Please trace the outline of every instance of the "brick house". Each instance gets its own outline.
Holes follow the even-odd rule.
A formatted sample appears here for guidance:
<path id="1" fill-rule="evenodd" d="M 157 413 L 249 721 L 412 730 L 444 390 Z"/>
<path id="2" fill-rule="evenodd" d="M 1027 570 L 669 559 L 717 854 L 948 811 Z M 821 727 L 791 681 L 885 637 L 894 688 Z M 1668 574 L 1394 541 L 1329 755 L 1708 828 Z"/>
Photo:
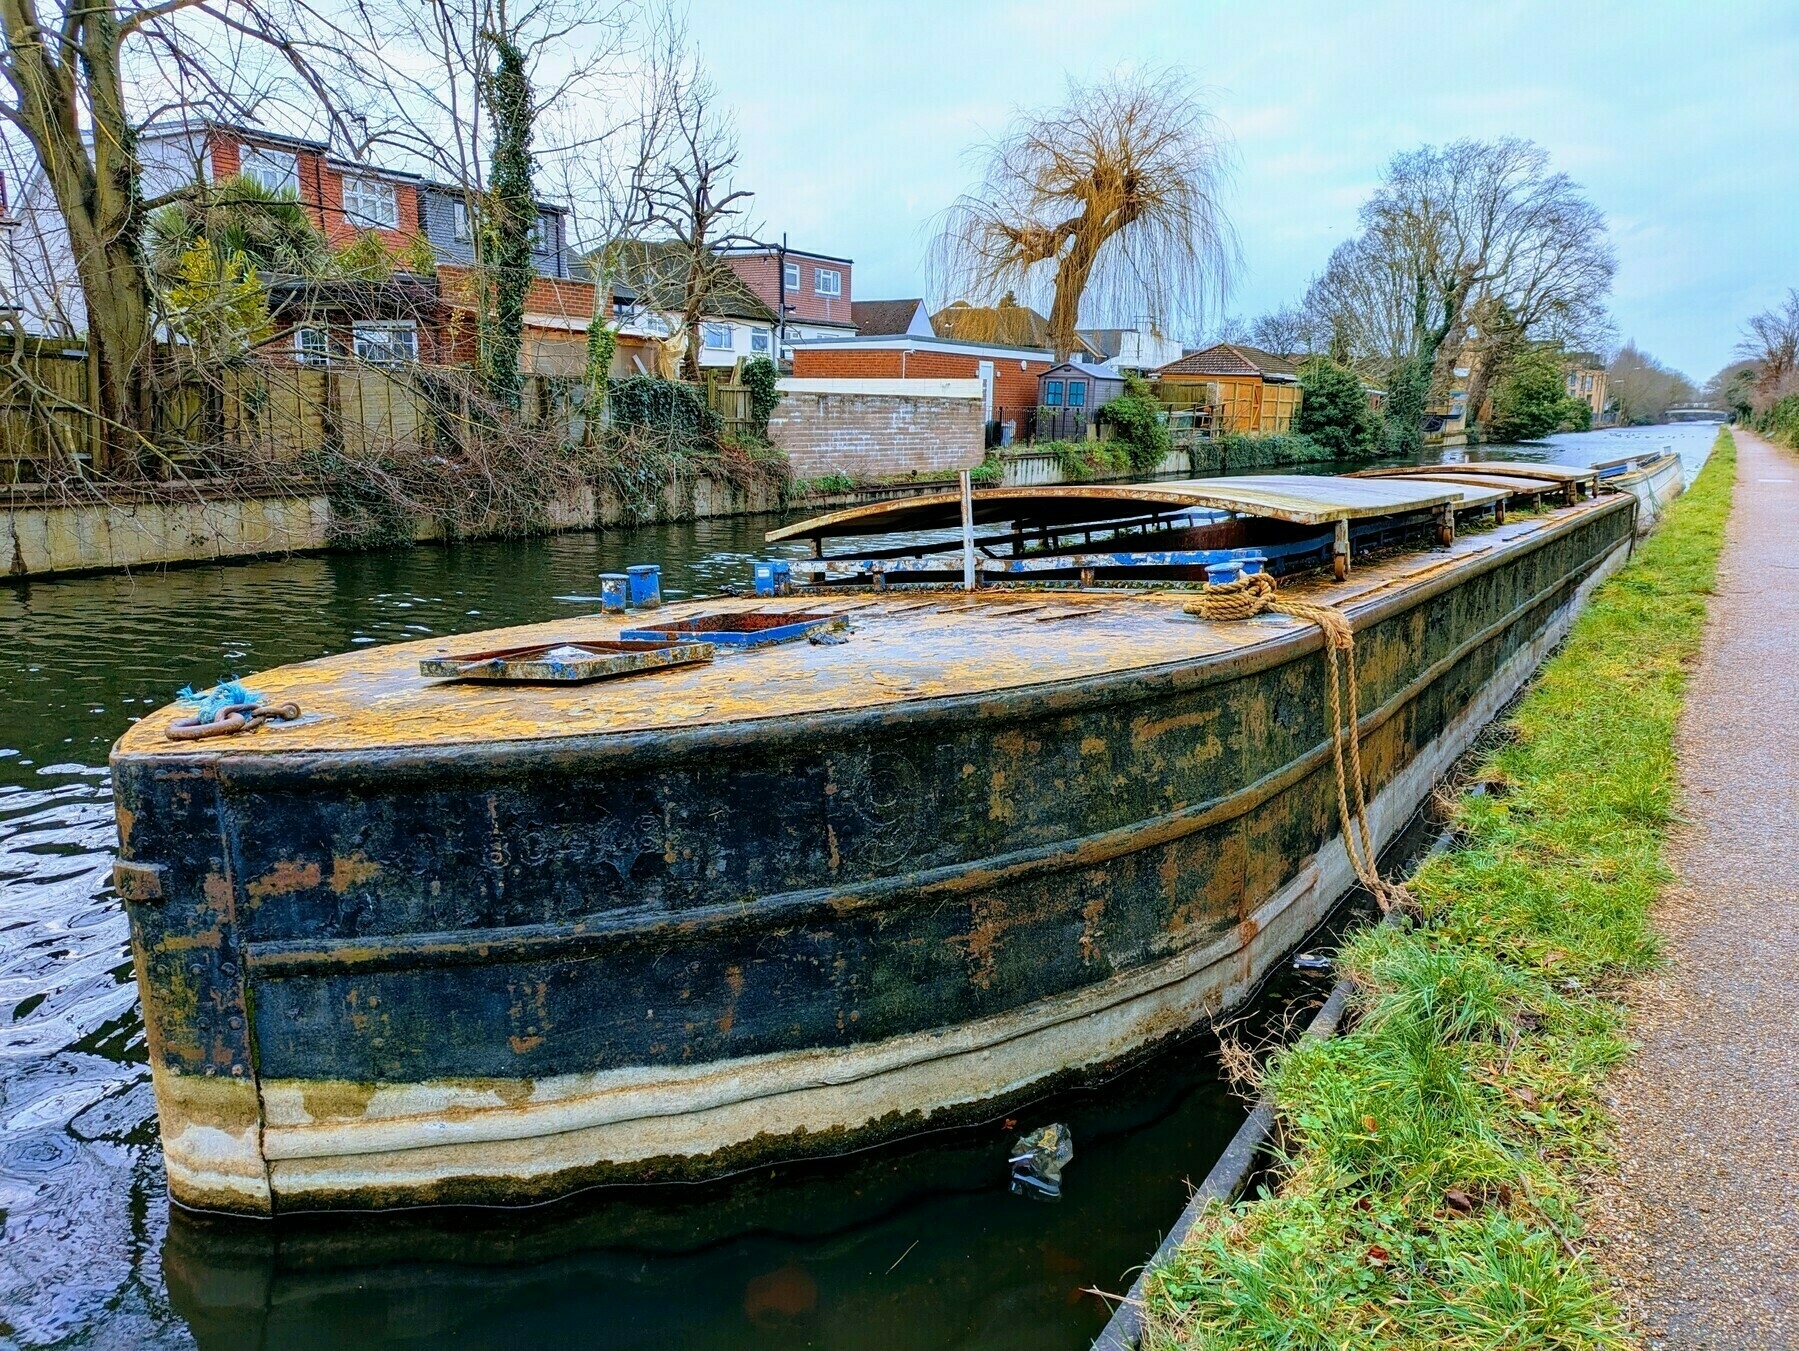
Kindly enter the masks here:
<path id="1" fill-rule="evenodd" d="M 795 344 L 792 370 L 795 378 L 979 379 L 983 387 L 983 420 L 990 424 L 1013 423 L 1016 435 L 1023 436 L 1038 402 L 1038 379 L 1055 364 L 1050 351 L 906 333 L 818 339 Z"/>
<path id="2" fill-rule="evenodd" d="M 851 336 L 858 331 L 853 317 L 852 260 L 781 246 L 746 245 L 721 250 L 719 256 L 743 282 L 750 293 L 775 316 L 774 339 L 781 361 L 792 360 L 794 343 Z"/>
<path id="3" fill-rule="evenodd" d="M 1218 407 L 1220 431 L 1265 434 L 1290 432 L 1300 396 L 1298 371 L 1290 361 L 1247 345 L 1220 343 L 1162 366 L 1152 374 L 1158 396 L 1170 404 Z"/>
<path id="4" fill-rule="evenodd" d="M 473 359 L 471 270 L 474 254 L 467 193 L 412 174 L 335 156 L 326 143 L 233 124 L 174 120 L 146 125 L 138 135 L 145 196 L 153 199 L 191 184 L 213 184 L 240 175 L 271 191 L 291 193 L 331 248 L 340 249 L 371 233 L 395 255 L 428 243 L 436 274 L 400 272 L 389 282 L 269 277 L 271 312 L 283 327 L 264 352 L 310 363 L 345 356 L 388 362 L 411 360 L 448 364 Z M 540 203 L 532 255 L 537 276 L 527 297 L 525 370 L 529 373 L 578 374 L 584 363 L 584 331 L 594 312 L 593 285 L 572 276 L 566 213 L 554 204 Z M 28 261 L 20 276 L 21 308 L 38 331 L 80 333 L 86 319 L 67 241 L 44 175 L 36 171 L 26 182 L 31 214 L 14 247 Z M 581 362 L 572 364 L 568 349 L 576 332 L 581 333 Z"/>

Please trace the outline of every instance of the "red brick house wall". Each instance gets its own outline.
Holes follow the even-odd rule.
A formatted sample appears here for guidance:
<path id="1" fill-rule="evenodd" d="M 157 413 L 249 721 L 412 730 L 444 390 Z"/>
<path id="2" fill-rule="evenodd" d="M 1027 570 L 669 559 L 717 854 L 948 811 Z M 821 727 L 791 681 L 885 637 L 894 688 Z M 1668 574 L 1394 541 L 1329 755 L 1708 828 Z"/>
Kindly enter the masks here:
<path id="1" fill-rule="evenodd" d="M 994 362 L 994 402 L 997 408 L 1017 411 L 1036 407 L 1038 397 L 1037 379 L 1054 364 L 1046 359 L 1021 358 L 997 352 L 990 356 L 929 350 L 868 349 L 859 347 L 823 348 L 804 346 L 795 349 L 793 375 L 798 378 L 978 378 L 982 360 Z"/>
<path id="2" fill-rule="evenodd" d="M 318 152 L 301 149 L 296 154 L 300 199 L 314 226 L 322 232 L 333 249 L 341 248 L 371 228 L 352 223 L 343 211 L 344 171 L 328 163 Z M 404 250 L 420 233 L 420 215 L 417 189 L 406 181 L 371 170 L 368 175 L 395 184 L 397 228 L 373 230 L 391 250 Z M 208 134 L 208 149 L 215 182 L 232 176 L 240 171 L 243 139 L 217 131 Z"/>
<path id="3" fill-rule="evenodd" d="M 800 267 L 799 288 L 787 290 L 785 298 L 791 319 L 827 322 L 847 325 L 851 323 L 852 265 L 845 261 L 812 257 L 790 250 L 785 260 Z M 776 252 L 745 254 L 727 254 L 724 259 L 765 304 L 774 310 L 782 301 L 780 282 L 782 261 Z M 841 296 L 820 297 L 814 290 L 814 269 L 819 267 L 834 270 L 841 274 Z"/>

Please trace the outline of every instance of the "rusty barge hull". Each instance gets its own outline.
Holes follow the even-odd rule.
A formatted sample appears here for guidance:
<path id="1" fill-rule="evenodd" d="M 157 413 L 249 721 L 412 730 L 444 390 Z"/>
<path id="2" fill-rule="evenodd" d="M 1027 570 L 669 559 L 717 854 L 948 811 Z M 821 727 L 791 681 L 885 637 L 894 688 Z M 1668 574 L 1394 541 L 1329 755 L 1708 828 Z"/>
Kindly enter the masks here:
<path id="1" fill-rule="evenodd" d="M 506 689 L 423 683 L 417 667 L 441 642 L 367 650 L 259 675 L 257 688 L 303 705 L 305 718 L 197 750 L 162 738 L 171 709 L 144 719 L 114 749 L 122 869 L 172 1196 L 186 1205 L 254 1214 L 333 1207 L 535 1200 L 595 1182 L 705 1177 L 766 1160 L 827 1152 L 1001 1106 L 1064 1074 L 1092 1071 L 1232 1006 L 1352 883 L 1338 832 L 1318 631 L 1279 617 L 1219 626 L 1184 615 L 1177 593 L 1017 593 L 864 599 L 846 645 L 782 647 L 585 689 Z M 1310 589 L 1355 620 L 1372 822 L 1384 842 L 1565 631 L 1590 588 L 1626 555 L 1637 504 L 1623 494 L 1515 520 L 1432 552 L 1394 556 Z M 606 638 L 621 621 L 599 616 L 484 635 L 495 646 Z"/>

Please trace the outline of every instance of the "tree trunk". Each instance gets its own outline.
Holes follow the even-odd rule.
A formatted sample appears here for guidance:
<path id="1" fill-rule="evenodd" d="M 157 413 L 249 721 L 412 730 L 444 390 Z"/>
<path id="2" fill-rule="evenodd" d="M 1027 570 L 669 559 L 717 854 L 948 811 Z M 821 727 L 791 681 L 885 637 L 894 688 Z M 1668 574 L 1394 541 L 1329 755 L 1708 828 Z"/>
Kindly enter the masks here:
<path id="1" fill-rule="evenodd" d="M 150 428 L 151 295 L 141 251 L 142 206 L 135 137 L 124 103 L 118 56 L 122 39 L 117 12 L 104 3 L 83 11 L 67 45 L 52 52 L 43 42 L 44 29 L 33 0 L 0 0 L 8 46 L 1 70 L 17 95 L 20 124 L 46 175 L 65 225 L 87 314 L 89 352 L 96 374 L 95 409 L 100 425 L 96 469 L 135 475 Z M 81 135 L 83 94 L 92 130 L 91 148 Z"/>
<path id="2" fill-rule="evenodd" d="M 1049 320 L 1049 332 L 1056 362 L 1067 362 L 1073 354 L 1080 305 L 1101 241 L 1089 238 L 1086 229 L 1076 228 L 1069 251 L 1059 262 L 1056 274 L 1054 299 Z"/>

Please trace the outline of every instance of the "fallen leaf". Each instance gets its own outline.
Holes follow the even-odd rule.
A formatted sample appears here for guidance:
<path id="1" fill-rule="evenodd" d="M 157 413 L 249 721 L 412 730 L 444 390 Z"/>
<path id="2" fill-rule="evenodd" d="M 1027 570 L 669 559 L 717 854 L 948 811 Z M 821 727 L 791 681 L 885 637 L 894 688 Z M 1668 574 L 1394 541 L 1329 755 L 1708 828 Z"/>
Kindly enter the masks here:
<path id="1" fill-rule="evenodd" d="M 1510 1208 L 1513 1200 L 1513 1193 L 1508 1184 L 1500 1183 L 1497 1193 L 1501 1206 Z"/>
<path id="2" fill-rule="evenodd" d="M 1464 1215 L 1472 1213 L 1474 1207 L 1472 1199 L 1465 1191 L 1451 1187 L 1444 1194 L 1444 1201 L 1452 1209 Z"/>
<path id="3" fill-rule="evenodd" d="M 1384 1268 L 1390 1263 L 1390 1254 L 1382 1245 L 1374 1244 L 1367 1249 L 1367 1259 L 1371 1265 Z"/>
<path id="4" fill-rule="evenodd" d="M 1513 1090 L 1515 1097 L 1523 1104 L 1528 1107 L 1534 1107 L 1539 1100 L 1531 1089 L 1522 1086 Z"/>
<path id="5" fill-rule="evenodd" d="M 1375 1118 L 1366 1114 L 1361 1119 L 1361 1123 L 1366 1131 L 1371 1133 L 1375 1132 L 1378 1124 Z"/>

